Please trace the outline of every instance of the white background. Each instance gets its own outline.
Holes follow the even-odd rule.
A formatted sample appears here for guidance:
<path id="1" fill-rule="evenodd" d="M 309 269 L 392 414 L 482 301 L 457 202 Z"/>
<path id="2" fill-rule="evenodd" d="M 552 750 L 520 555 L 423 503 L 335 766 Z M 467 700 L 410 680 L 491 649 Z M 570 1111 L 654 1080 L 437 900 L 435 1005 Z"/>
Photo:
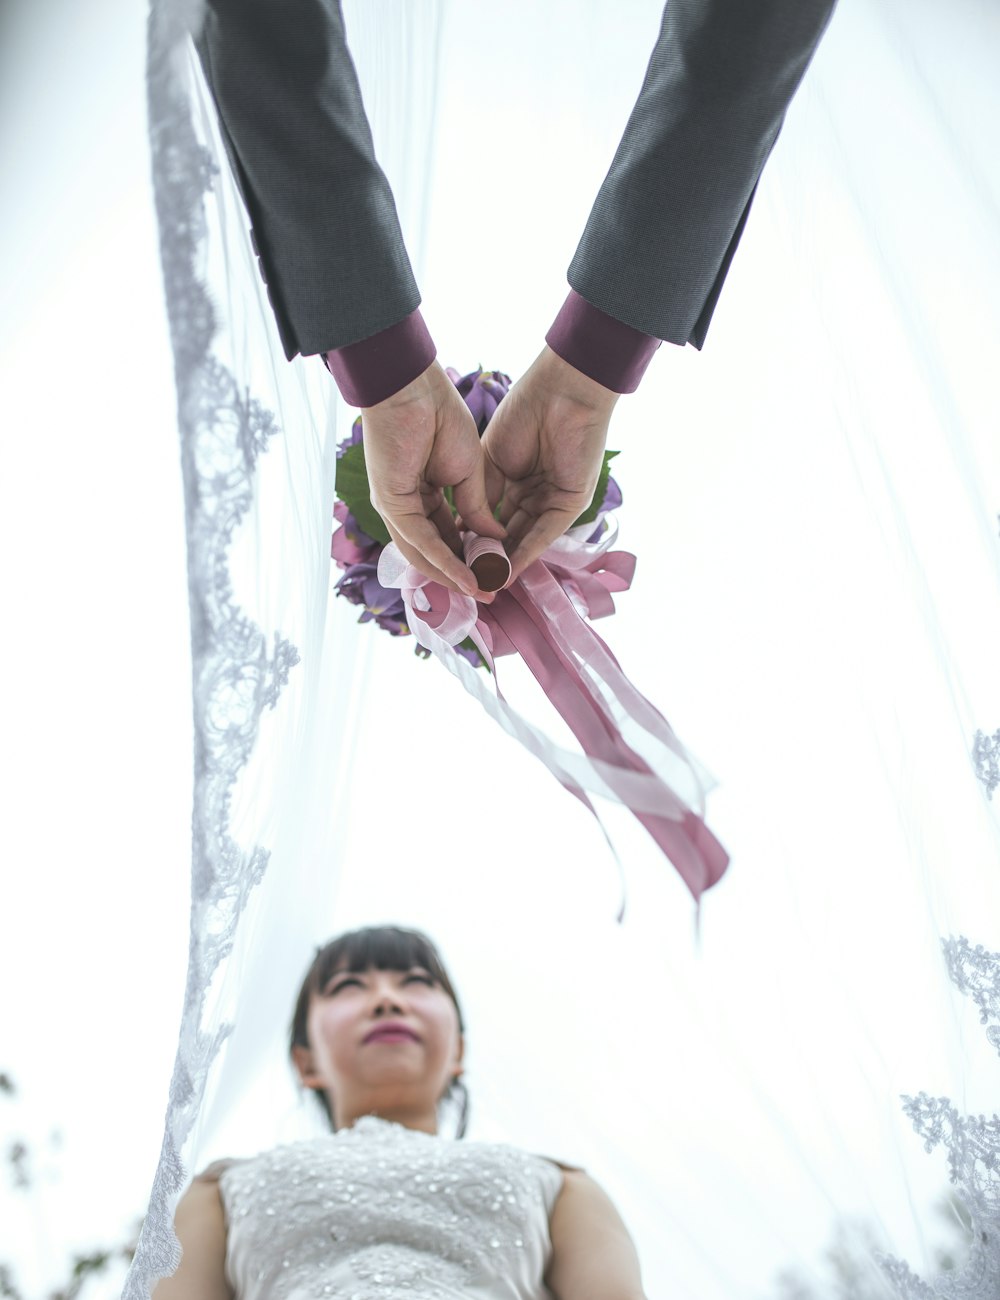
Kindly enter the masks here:
<path id="1" fill-rule="evenodd" d="M 281 1033 L 310 945 L 347 924 L 390 919 L 425 926 L 441 942 L 466 1006 L 476 1136 L 499 1137 L 588 1166 L 613 1192 L 641 1244 L 649 1294 L 761 1296 L 785 1264 L 812 1265 L 838 1217 L 867 1217 L 887 1247 L 924 1266 L 946 1162 L 924 1155 L 897 1103 L 901 1091 L 951 1095 L 961 1109 L 988 1110 L 996 1071 L 969 1006 L 951 995 L 938 954 L 938 936 L 958 932 L 998 949 L 995 821 L 967 759 L 972 729 L 997 726 L 997 438 L 986 367 L 996 351 L 995 167 L 982 139 L 998 33 L 980 5 L 962 5 L 949 42 L 926 5 L 909 5 L 907 26 L 846 0 L 785 129 L 703 355 L 664 349 L 636 397 L 622 401 L 612 435 L 625 497 L 622 542 L 641 556 L 638 577 L 606 633 L 630 674 L 721 779 L 709 819 L 735 859 L 729 877 L 706 901 L 699 947 L 683 889 L 640 837 L 612 816 L 628 882 L 627 921 L 616 927 L 616 870 L 589 817 L 461 697 L 456 683 L 332 604 L 324 635 L 355 696 L 328 818 L 307 862 L 276 852 L 234 971 L 240 1019 L 193 1158 L 257 1150 L 303 1122 L 281 1058 Z M 104 0 L 80 14 L 64 3 L 15 14 L 3 63 L 0 361 L 3 502 L 6 846 L 2 922 L 3 1060 L 23 1095 L 4 1110 L 40 1153 L 43 1196 L 4 1200 L 4 1252 L 30 1277 L 55 1279 L 59 1253 L 113 1238 L 142 1210 L 156 1158 L 184 982 L 190 808 L 190 696 L 182 500 L 145 137 L 141 11 Z M 421 274 L 425 312 L 445 364 L 524 369 L 565 291 L 564 270 L 637 90 L 659 6 L 551 5 L 497 22 L 468 10 L 444 23 L 433 176 L 426 210 L 390 149 L 391 112 L 368 104 Z M 278 441 L 262 465 L 261 498 L 281 485 L 286 448 Z M 377 30 L 357 23 L 362 79 L 377 73 Z M 265 582 L 255 595 L 262 618 L 283 599 Z M 267 548 L 274 515 L 254 519 L 254 547 Z M 287 716 L 310 703 L 293 676 Z M 63 1149 L 43 1158 L 50 1129 L 63 1132 Z M 281 707 L 264 728 L 281 744 Z M 294 843 L 281 825 L 266 842 Z"/>

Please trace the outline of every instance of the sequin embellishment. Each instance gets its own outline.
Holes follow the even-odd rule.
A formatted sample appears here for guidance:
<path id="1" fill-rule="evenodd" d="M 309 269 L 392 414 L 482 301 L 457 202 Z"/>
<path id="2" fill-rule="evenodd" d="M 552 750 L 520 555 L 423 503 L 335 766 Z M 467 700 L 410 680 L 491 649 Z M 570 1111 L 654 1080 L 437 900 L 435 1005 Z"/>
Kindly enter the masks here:
<path id="1" fill-rule="evenodd" d="M 540 1300 L 547 1295 L 541 1280 L 550 1250 L 548 1217 L 561 1185 L 561 1172 L 550 1162 L 505 1145 L 454 1141 L 425 1134 L 371 1116 L 337 1134 L 280 1147 L 227 1168 L 220 1181 L 229 1227 L 227 1267 L 241 1300 L 304 1300 L 331 1294 L 351 1300 L 471 1300 L 476 1297 Z"/>

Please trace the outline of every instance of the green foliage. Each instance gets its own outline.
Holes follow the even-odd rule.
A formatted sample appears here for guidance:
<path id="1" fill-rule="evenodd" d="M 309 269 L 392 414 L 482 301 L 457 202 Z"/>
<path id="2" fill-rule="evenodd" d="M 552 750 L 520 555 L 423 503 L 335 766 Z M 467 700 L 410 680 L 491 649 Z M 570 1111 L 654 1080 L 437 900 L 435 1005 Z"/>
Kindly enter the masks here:
<path id="1" fill-rule="evenodd" d="M 25 1190 L 30 1186 L 31 1182 L 29 1171 L 29 1152 L 25 1143 L 17 1139 L 9 1145 L 7 1152 L 7 1159 L 13 1186 L 19 1190 Z"/>
<path id="2" fill-rule="evenodd" d="M 595 492 L 590 505 L 575 521 L 573 527 L 596 521 L 602 503 L 607 489 L 608 480 L 610 476 L 610 462 L 621 453 L 617 451 L 606 451 L 604 457 Z"/>
<path id="3" fill-rule="evenodd" d="M 953 1190 L 949 1190 L 938 1204 L 937 1209 L 940 1221 L 948 1230 L 950 1241 L 937 1247 L 935 1253 L 935 1262 L 938 1269 L 944 1272 L 953 1270 L 960 1266 L 968 1253 L 968 1243 L 972 1237 L 973 1229 L 972 1221 L 967 1207 Z"/>
<path id="4" fill-rule="evenodd" d="M 338 497 L 344 502 L 362 530 L 371 538 L 384 546 L 391 540 L 383 520 L 371 504 L 370 489 L 362 442 L 349 447 L 337 461 L 335 486 Z M 607 489 L 611 462 L 620 452 L 606 450 L 593 497 L 589 506 L 576 520 L 573 526 L 595 522 Z M 444 494 L 450 507 L 455 510 L 452 490 L 445 487 Z"/>
<path id="5" fill-rule="evenodd" d="M 477 655 L 479 662 L 477 666 L 485 668 L 489 672 L 489 667 L 475 643 L 470 636 L 465 638 L 455 649 L 471 650 Z"/>
<path id="6" fill-rule="evenodd" d="M 361 529 L 370 537 L 384 545 L 389 544 L 390 536 L 383 521 L 371 503 L 369 482 L 366 467 L 363 443 L 358 443 L 349 447 L 337 461 L 335 487 L 337 495 L 345 503 Z"/>
<path id="7" fill-rule="evenodd" d="M 68 1282 L 48 1295 L 45 1300 L 76 1300 L 95 1293 L 88 1283 L 104 1275 L 114 1264 L 130 1262 L 134 1256 L 141 1227 L 140 1220 L 129 1240 L 115 1247 L 94 1249 L 85 1254 L 73 1255 Z M 25 1195 L 38 1194 L 30 1173 L 31 1151 L 26 1143 L 19 1139 L 10 1144 L 7 1154 L 13 1186 Z M 0 1261 L 0 1300 L 28 1300 L 19 1286 L 12 1265 Z M 18 1090 L 9 1074 L 0 1072 L 0 1091 L 13 1098 Z"/>
<path id="8" fill-rule="evenodd" d="M 0 1296 L 5 1300 L 23 1300 L 22 1294 L 16 1287 L 11 1271 L 7 1265 L 0 1264 Z"/>
<path id="9" fill-rule="evenodd" d="M 822 1261 L 815 1269 L 792 1268 L 783 1272 L 776 1278 L 776 1293 L 772 1300 L 889 1300 L 890 1287 L 877 1262 L 877 1255 L 886 1248 L 874 1224 L 868 1221 L 844 1219 L 835 1223 L 832 1238 L 823 1252 Z M 937 1271 L 946 1272 L 955 1268 L 967 1257 L 971 1222 L 966 1208 L 950 1189 L 936 1207 L 946 1238 L 935 1246 L 934 1261 Z"/>

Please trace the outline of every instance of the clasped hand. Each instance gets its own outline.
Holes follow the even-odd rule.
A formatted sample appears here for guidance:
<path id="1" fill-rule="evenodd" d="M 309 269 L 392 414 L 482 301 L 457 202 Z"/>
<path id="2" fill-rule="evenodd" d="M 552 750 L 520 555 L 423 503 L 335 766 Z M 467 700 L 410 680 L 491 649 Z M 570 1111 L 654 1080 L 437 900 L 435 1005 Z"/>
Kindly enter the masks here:
<path id="1" fill-rule="evenodd" d="M 500 403 L 481 440 L 474 419 L 449 378 L 436 361 L 407 387 L 362 414 L 365 455 L 372 502 L 404 557 L 424 574 L 451 589 L 488 601 L 463 559 L 459 527 L 505 542 L 514 579 L 558 538 L 590 504 L 600 473 L 610 417 L 618 396 L 581 373 L 546 348 Z M 459 522 L 453 515 L 444 491 L 450 488 Z"/>

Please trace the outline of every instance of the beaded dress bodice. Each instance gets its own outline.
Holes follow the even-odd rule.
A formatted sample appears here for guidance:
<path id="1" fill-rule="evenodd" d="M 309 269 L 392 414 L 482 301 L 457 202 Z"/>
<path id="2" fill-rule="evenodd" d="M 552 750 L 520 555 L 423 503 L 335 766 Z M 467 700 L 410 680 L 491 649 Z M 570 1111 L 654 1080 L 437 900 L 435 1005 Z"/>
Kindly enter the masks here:
<path id="1" fill-rule="evenodd" d="M 336 1134 L 286 1145 L 229 1166 L 218 1179 L 228 1224 L 226 1272 L 239 1300 L 320 1300 L 331 1295 L 346 1300 L 542 1300 L 549 1295 L 542 1280 L 550 1251 L 548 1217 L 560 1190 L 563 1176 L 556 1164 L 505 1145 L 447 1140 L 371 1116 Z"/>

